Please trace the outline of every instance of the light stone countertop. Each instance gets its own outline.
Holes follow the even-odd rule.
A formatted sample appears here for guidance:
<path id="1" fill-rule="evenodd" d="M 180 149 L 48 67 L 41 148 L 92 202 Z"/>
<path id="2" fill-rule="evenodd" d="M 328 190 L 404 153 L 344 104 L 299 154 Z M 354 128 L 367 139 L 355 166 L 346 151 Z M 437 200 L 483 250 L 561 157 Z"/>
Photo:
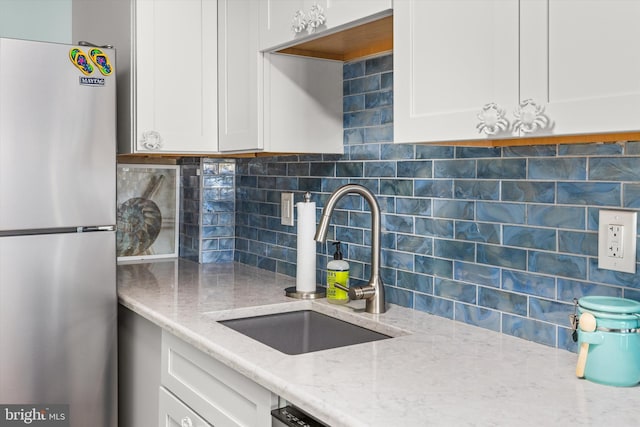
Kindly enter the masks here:
<path id="1" fill-rule="evenodd" d="M 533 426 L 608 425 L 620 427 L 638 425 L 640 421 L 637 408 L 640 401 L 640 387 L 620 388 L 600 385 L 575 378 L 576 354 L 390 304 L 385 315 L 372 315 L 356 311 L 349 307 L 331 305 L 324 300 L 312 301 L 293 300 L 284 296 L 284 288 L 296 285 L 294 278 L 240 264 L 198 264 L 182 260 L 181 259 L 118 265 L 118 288 L 120 303 L 332 426 Z M 217 323 L 218 320 L 310 308 L 387 333 L 395 338 L 299 355 L 286 355 Z"/>

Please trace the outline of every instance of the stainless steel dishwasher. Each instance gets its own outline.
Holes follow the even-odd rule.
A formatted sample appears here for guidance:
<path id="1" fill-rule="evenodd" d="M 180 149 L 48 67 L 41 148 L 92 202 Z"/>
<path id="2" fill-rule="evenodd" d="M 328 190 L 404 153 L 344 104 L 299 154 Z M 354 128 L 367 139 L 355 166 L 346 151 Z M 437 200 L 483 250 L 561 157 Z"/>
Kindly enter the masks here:
<path id="1" fill-rule="evenodd" d="M 272 417 L 272 427 L 329 427 L 329 425 L 318 421 L 300 409 L 290 404 L 285 405 L 271 411 Z"/>

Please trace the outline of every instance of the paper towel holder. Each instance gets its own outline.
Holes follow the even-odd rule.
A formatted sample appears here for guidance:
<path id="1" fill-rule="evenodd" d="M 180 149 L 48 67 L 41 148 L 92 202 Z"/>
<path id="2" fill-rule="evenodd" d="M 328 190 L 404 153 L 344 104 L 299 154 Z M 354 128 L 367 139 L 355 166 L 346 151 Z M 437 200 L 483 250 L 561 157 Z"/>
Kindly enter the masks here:
<path id="1" fill-rule="evenodd" d="M 289 297 L 300 299 L 315 299 L 324 298 L 326 295 L 326 290 L 324 287 L 316 286 L 315 290 L 306 291 L 302 291 L 298 290 L 296 286 L 291 287 L 287 287 L 285 290 L 285 295 Z M 311 203 L 311 193 L 307 191 L 304 195 L 304 203 Z"/>

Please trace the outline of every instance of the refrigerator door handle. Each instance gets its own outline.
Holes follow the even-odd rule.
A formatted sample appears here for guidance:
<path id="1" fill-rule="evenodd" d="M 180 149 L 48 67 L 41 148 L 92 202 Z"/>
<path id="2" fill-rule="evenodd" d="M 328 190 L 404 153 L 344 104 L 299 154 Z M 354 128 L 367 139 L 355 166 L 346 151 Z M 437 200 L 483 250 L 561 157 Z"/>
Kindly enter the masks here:
<path id="1" fill-rule="evenodd" d="M 0 237 L 22 236 L 33 235 L 58 234 L 71 233 L 96 232 L 103 231 L 115 231 L 115 225 L 106 225 L 104 226 L 89 226 L 67 227 L 56 228 L 38 229 L 12 230 L 0 230 Z"/>
<path id="2" fill-rule="evenodd" d="M 80 46 L 91 47 L 105 48 L 109 49 L 113 49 L 115 47 L 112 45 L 107 44 L 105 45 L 98 45 L 88 41 L 81 40 L 76 43 Z"/>
<path id="3" fill-rule="evenodd" d="M 108 226 L 92 226 L 78 227 L 77 230 L 78 233 L 86 232 L 107 231 L 113 231 L 115 230 L 115 226 L 111 225 L 106 225 Z"/>

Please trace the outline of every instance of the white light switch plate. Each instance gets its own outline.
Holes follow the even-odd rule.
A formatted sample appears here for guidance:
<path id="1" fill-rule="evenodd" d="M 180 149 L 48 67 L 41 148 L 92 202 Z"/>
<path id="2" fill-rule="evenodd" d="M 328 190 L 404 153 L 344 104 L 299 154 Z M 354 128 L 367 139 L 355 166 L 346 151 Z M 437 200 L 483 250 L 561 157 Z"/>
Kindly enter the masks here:
<path id="1" fill-rule="evenodd" d="M 636 273 L 636 247 L 637 225 L 637 212 L 629 211 L 599 210 L 599 217 L 598 250 L 598 268 L 631 273 Z"/>
<path id="2" fill-rule="evenodd" d="M 287 193 L 283 192 L 281 195 L 281 224 L 283 225 L 294 226 L 294 193 Z"/>

